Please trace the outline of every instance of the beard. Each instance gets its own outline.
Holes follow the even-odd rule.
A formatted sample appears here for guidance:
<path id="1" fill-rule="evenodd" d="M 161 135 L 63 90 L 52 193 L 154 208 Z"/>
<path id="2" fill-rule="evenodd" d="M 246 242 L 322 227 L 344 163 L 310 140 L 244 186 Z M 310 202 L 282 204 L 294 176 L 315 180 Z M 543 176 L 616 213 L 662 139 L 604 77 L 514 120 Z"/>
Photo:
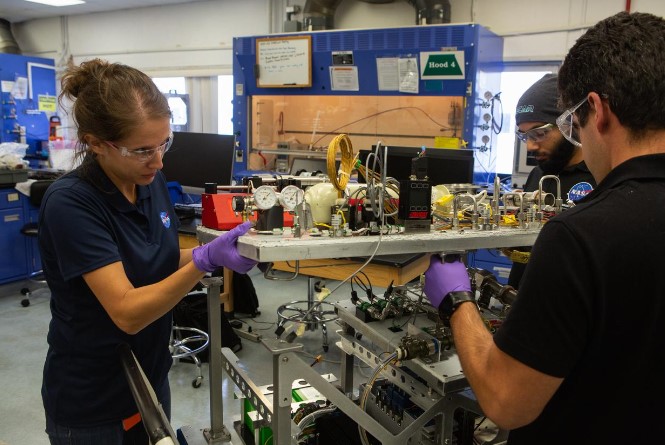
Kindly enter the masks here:
<path id="1" fill-rule="evenodd" d="M 544 161 L 539 162 L 539 166 L 545 174 L 557 174 L 567 166 L 575 151 L 576 146 L 571 143 L 562 137 L 560 141 L 552 152 L 550 158 Z"/>

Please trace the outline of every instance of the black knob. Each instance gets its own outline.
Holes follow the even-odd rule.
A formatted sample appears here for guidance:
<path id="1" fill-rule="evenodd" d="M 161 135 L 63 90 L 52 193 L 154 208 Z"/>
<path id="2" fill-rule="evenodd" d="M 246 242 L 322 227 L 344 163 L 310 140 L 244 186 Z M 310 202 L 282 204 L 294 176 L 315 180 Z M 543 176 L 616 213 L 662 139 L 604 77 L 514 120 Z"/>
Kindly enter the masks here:
<path id="1" fill-rule="evenodd" d="M 231 203 L 232 209 L 232 210 L 236 212 L 240 212 L 244 210 L 245 208 L 245 201 L 243 197 L 241 196 L 234 196 Z"/>

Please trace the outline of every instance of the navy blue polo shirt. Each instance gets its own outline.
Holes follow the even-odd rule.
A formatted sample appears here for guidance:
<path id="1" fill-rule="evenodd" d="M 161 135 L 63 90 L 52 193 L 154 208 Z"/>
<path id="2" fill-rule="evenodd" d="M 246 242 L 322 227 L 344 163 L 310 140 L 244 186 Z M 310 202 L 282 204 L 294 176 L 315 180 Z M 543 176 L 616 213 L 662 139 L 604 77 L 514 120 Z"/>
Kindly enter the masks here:
<path id="1" fill-rule="evenodd" d="M 135 335 L 127 335 L 115 325 L 83 279 L 82 275 L 118 261 L 122 262 L 130 282 L 136 287 L 148 285 L 162 280 L 175 272 L 179 263 L 178 224 L 164 177 L 160 172 L 149 186 L 137 186 L 137 201 L 135 206 L 125 198 L 95 162 L 89 174 L 95 183 L 82 178 L 78 169 L 62 177 L 49 187 L 43 200 L 39 221 L 39 243 L 44 271 L 52 294 L 51 303 L 52 318 L 47 339 L 49 345 L 44 371 L 42 394 L 46 412 L 57 423 L 73 427 L 104 424 L 128 417 L 137 411 L 116 351 L 117 345 L 124 342 L 129 344 L 153 387 L 158 388 L 165 382 L 172 361 L 168 347 L 172 320 L 170 311 Z"/>

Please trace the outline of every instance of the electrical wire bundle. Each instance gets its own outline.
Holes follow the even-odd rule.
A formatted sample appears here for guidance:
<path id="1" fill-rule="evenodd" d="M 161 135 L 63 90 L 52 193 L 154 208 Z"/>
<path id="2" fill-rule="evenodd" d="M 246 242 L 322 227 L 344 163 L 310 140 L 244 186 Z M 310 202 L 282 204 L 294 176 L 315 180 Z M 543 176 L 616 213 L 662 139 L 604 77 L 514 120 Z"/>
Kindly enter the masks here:
<path id="1" fill-rule="evenodd" d="M 364 411 L 366 411 L 366 404 L 374 384 L 383 370 L 390 365 L 397 362 L 397 352 L 394 352 L 376 367 L 365 387 L 359 402 L 359 407 Z M 358 430 L 360 435 L 361 441 L 363 445 L 370 445 L 369 440 L 365 429 L 358 424 Z"/>
<path id="2" fill-rule="evenodd" d="M 368 165 L 371 156 L 374 155 L 374 164 L 370 173 L 376 170 L 376 165 L 379 161 L 383 162 L 382 174 L 380 175 L 381 181 L 381 187 L 376 186 L 375 181 L 368 181 L 366 193 L 366 197 L 371 204 L 372 210 L 375 216 L 380 222 L 381 229 L 378 235 L 375 247 L 367 259 L 353 272 L 323 296 L 308 309 L 306 313 L 302 315 L 301 319 L 306 319 L 331 295 L 345 283 L 352 279 L 368 265 L 375 256 L 381 244 L 386 215 L 387 216 L 393 216 L 397 214 L 397 209 L 387 215 L 384 211 L 384 193 L 389 196 L 385 191 L 387 187 L 388 179 L 385 175 L 386 167 L 385 169 L 387 147 L 383 147 L 384 153 L 383 157 L 380 153 L 382 146 L 380 140 L 377 144 L 375 152 L 368 155 Z M 289 333 L 286 337 L 287 342 L 292 343 L 298 336 L 302 334 L 302 330 L 289 328 Z M 331 156 L 329 155 L 327 164 L 330 171 L 330 164 L 334 165 L 334 155 L 331 163 Z M 345 148 L 343 150 L 348 153 L 351 146 L 350 142 L 344 144 Z M 334 150 L 338 145 L 342 148 L 342 144 L 330 143 Z M 339 135 L 347 138 L 346 135 Z M 282 335 L 283 331 L 277 335 Z M 352 162 L 355 163 L 354 157 Z"/>
<path id="3" fill-rule="evenodd" d="M 323 408 L 315 403 L 308 403 L 300 406 L 294 414 L 293 421 L 298 427 L 300 431 L 297 435 L 298 445 L 316 444 L 317 440 L 317 434 L 315 421 L 317 417 L 332 413 L 337 410 L 336 406 L 332 405 Z"/>
<path id="4" fill-rule="evenodd" d="M 438 209 L 435 209 L 432 214 L 434 218 L 434 226 L 435 230 L 447 230 L 452 228 L 452 218 L 456 216 L 459 220 L 459 227 L 464 228 L 468 228 L 472 227 L 471 219 L 474 211 L 474 204 L 468 204 L 458 210 L 457 215 L 453 215 L 453 211 L 448 212 L 444 212 Z M 485 202 L 487 195 L 487 190 L 483 190 L 474 195 L 470 194 L 454 195 L 453 199 L 458 199 L 458 201 L 463 198 L 471 200 L 475 203 L 475 210 L 480 211 L 480 209 L 484 209 L 491 214 L 491 206 Z"/>
<path id="5" fill-rule="evenodd" d="M 358 159 L 355 167 L 361 175 L 367 179 L 368 183 L 372 181 L 381 183 L 381 174 L 362 165 Z M 396 198 L 394 200 L 390 193 L 385 193 L 383 199 L 383 207 L 385 210 L 387 216 L 397 214 Z M 386 179 L 386 187 L 389 191 L 393 191 L 397 197 L 399 194 L 399 183 L 394 178 L 388 177 Z"/>
<path id="6" fill-rule="evenodd" d="M 375 217 L 385 223 L 385 217 L 392 217 L 397 215 L 398 210 L 389 192 L 391 190 L 399 197 L 399 182 L 393 178 L 386 176 L 387 166 L 387 152 L 388 148 L 382 145 L 381 141 L 377 141 L 375 150 L 368 155 L 364 169 L 358 170 L 365 176 L 367 183 L 366 198 Z"/>
<path id="7" fill-rule="evenodd" d="M 327 173 L 333 186 L 338 190 L 338 197 L 341 198 L 348 182 L 357 157 L 353 155 L 353 148 L 349 137 L 345 134 L 340 134 L 331 140 L 327 152 Z M 339 169 L 336 169 L 336 159 L 338 148 L 341 153 L 341 159 Z"/>

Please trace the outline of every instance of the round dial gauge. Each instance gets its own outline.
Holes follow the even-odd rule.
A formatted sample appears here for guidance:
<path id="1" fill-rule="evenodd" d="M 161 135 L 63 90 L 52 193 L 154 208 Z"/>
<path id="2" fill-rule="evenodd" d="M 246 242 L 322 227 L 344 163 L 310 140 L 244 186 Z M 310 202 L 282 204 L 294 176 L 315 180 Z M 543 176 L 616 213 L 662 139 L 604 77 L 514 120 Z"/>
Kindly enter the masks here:
<path id="1" fill-rule="evenodd" d="M 277 205 L 278 200 L 277 195 L 274 189 L 270 186 L 264 186 L 259 187 L 255 190 L 253 195 L 255 204 L 258 209 L 265 210 L 269 209 Z"/>
<path id="2" fill-rule="evenodd" d="M 304 191 L 296 186 L 294 185 L 290 185 L 283 188 L 279 196 L 279 202 L 286 210 L 291 211 L 295 210 L 295 208 L 303 202 L 304 196 Z"/>

